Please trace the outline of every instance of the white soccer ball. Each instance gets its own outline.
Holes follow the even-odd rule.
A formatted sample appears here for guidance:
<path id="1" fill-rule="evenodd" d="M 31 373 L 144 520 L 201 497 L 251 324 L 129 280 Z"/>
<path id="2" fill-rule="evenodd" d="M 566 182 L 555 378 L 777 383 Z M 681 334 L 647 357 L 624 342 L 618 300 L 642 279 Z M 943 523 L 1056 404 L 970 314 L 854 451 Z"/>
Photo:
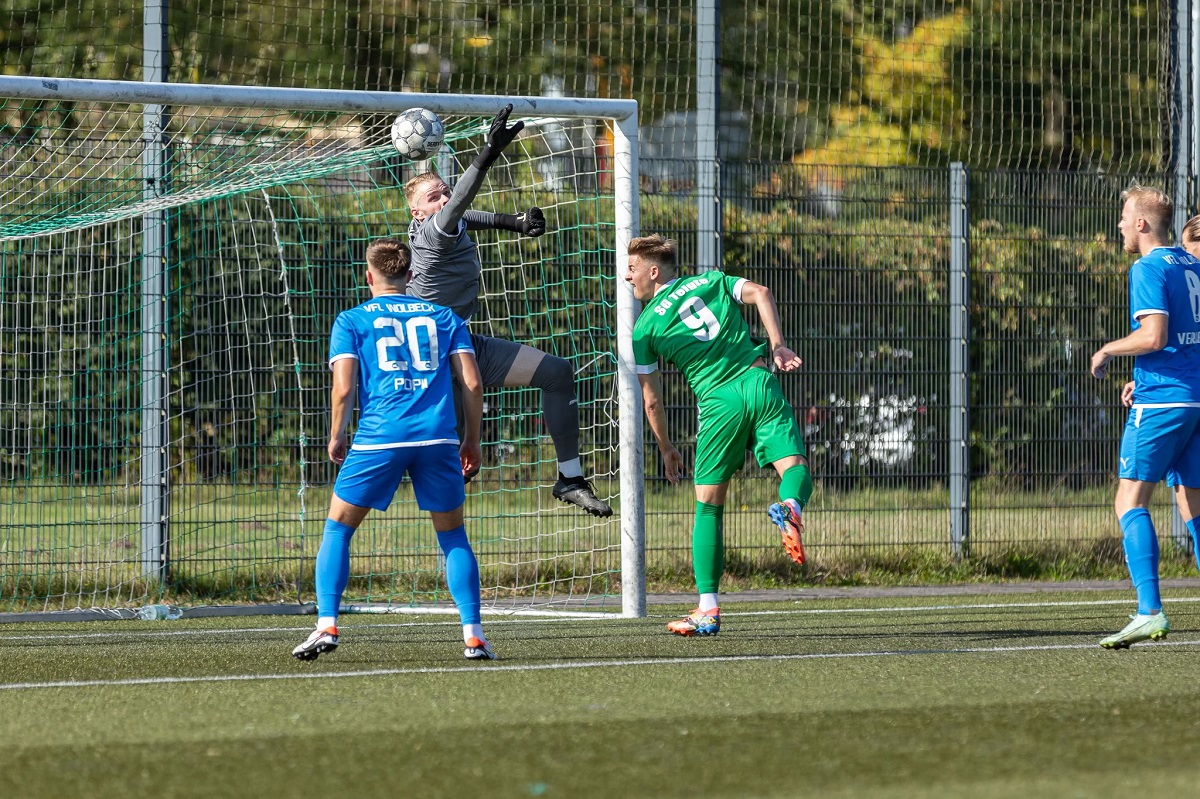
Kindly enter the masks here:
<path id="1" fill-rule="evenodd" d="M 440 148 L 444 139 L 444 126 L 440 118 L 433 112 L 423 108 L 413 108 L 405 111 L 396 117 L 391 128 L 391 140 L 397 150 L 404 158 L 412 160 L 424 158 L 433 154 Z"/>

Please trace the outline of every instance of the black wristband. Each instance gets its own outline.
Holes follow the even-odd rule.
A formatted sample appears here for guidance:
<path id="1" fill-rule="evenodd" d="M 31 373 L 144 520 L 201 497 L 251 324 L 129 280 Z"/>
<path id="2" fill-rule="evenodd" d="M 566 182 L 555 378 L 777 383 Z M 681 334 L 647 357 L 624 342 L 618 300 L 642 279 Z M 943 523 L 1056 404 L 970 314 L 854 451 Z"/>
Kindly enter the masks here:
<path id="1" fill-rule="evenodd" d="M 524 226 L 522 219 L 517 215 L 500 213 L 496 212 L 493 216 L 492 226 L 497 229 L 501 229 L 519 233 L 525 233 Z"/>
<path id="2" fill-rule="evenodd" d="M 473 165 L 481 172 L 486 171 L 497 160 L 499 153 L 493 154 L 490 146 L 485 145 L 474 160 Z"/>

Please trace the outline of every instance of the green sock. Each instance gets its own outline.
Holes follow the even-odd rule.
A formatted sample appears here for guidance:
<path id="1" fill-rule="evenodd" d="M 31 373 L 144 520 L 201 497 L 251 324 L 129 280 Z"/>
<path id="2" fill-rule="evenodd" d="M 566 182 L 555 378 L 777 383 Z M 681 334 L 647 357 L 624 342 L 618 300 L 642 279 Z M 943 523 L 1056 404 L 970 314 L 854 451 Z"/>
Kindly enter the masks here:
<path id="1" fill-rule="evenodd" d="M 788 499 L 795 499 L 803 510 L 813 492 L 813 484 L 811 474 L 806 464 L 799 464 L 786 470 L 782 476 L 779 488 L 779 497 L 781 501 Z"/>
<path id="2" fill-rule="evenodd" d="M 723 521 L 724 506 L 697 502 L 692 540 L 693 564 L 698 593 L 717 593 L 724 566 Z"/>

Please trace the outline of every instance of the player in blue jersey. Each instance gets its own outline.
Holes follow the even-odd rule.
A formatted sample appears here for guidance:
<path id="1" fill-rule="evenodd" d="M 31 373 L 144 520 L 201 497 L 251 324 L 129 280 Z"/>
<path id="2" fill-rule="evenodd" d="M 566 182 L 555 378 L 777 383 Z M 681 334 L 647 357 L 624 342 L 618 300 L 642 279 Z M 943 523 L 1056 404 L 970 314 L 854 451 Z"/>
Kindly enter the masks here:
<path id="1" fill-rule="evenodd" d="M 446 306 L 468 321 L 477 310 L 481 263 L 470 230 L 499 229 L 535 237 L 545 234 L 546 222 L 541 208 L 533 207 L 516 215 L 470 210 L 470 206 L 492 164 L 523 127 L 523 121 L 507 126 L 512 107 L 509 103 L 492 121 L 485 145 L 452 190 L 436 173 L 430 172 L 412 177 L 403 188 L 412 216 L 408 234 L 413 258 L 410 294 Z M 600 517 L 612 516 L 612 508 L 597 496 L 583 474 L 579 453 L 579 416 L 573 369 L 568 361 L 526 345 L 472 333 L 471 337 L 485 388 L 531 386 L 541 390 L 543 416 L 557 455 L 559 476 L 552 490 L 554 497 Z"/>
<path id="2" fill-rule="evenodd" d="M 1194 540 L 1200 540 L 1200 531 L 1190 509 L 1200 509 L 1200 261 L 1181 246 L 1169 246 L 1169 226 L 1173 216 L 1172 201 L 1161 191 L 1136 185 L 1124 191 L 1119 226 L 1125 252 L 1140 256 L 1129 271 L 1131 334 L 1103 346 L 1091 356 L 1091 373 L 1102 379 L 1113 356 L 1135 356 L 1132 386 L 1126 384 L 1130 414 L 1121 440 L 1118 489 L 1114 507 L 1121 526 L 1126 559 L 1138 601 L 1137 612 L 1122 630 L 1101 640 L 1102 648 L 1125 648 L 1136 642 L 1165 638 L 1170 628 L 1161 603 L 1158 573 L 1159 550 L 1157 536 L 1148 509 L 1154 488 L 1164 477 L 1175 490 Z"/>
<path id="3" fill-rule="evenodd" d="M 466 659 L 496 659 L 480 625 L 480 582 L 477 562 L 463 524 L 464 474 L 479 468 L 481 457 L 479 434 L 482 410 L 482 381 L 464 321 L 448 309 L 406 294 L 410 265 L 409 247 L 393 238 L 375 240 L 366 251 L 366 281 L 373 298 L 337 316 L 331 335 L 329 361 L 333 377 L 328 455 L 340 465 L 316 562 L 317 630 L 291 653 L 300 660 L 311 660 L 338 647 L 337 617 L 341 598 L 348 581 L 350 539 L 371 508 L 386 511 L 405 472 L 410 476 L 419 508 L 429 511 L 446 564 L 447 583 L 462 620 Z M 461 443 L 457 434 L 452 382 L 455 378 L 461 387 L 465 418 Z M 360 413 L 353 444 L 349 446 L 346 428 L 357 396 Z"/>

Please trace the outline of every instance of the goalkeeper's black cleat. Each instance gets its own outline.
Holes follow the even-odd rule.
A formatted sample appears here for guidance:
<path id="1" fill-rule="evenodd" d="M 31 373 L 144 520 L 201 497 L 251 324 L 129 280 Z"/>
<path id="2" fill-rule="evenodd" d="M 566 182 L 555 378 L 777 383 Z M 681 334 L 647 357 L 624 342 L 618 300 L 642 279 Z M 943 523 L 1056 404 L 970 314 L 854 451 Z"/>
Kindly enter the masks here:
<path id="1" fill-rule="evenodd" d="M 595 516 L 602 517 L 608 517 L 612 515 L 612 508 L 596 496 L 589 482 L 583 476 L 567 478 L 560 473 L 552 492 L 554 497 L 562 502 L 573 504 Z"/>

